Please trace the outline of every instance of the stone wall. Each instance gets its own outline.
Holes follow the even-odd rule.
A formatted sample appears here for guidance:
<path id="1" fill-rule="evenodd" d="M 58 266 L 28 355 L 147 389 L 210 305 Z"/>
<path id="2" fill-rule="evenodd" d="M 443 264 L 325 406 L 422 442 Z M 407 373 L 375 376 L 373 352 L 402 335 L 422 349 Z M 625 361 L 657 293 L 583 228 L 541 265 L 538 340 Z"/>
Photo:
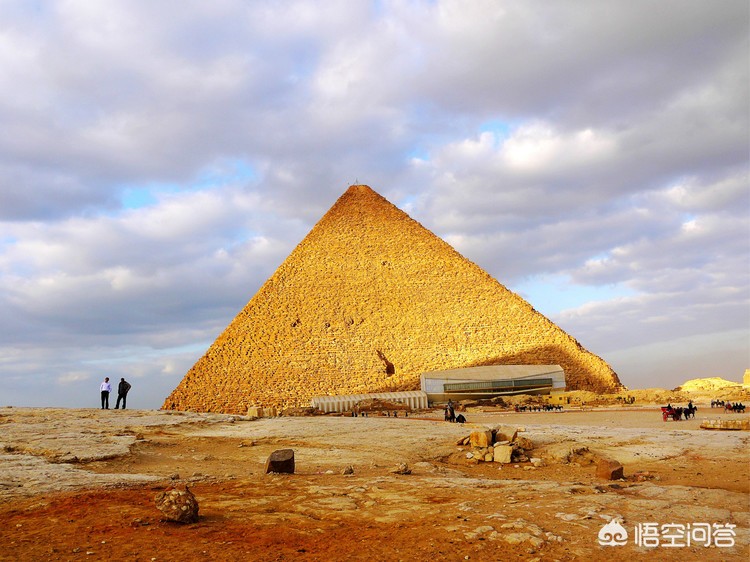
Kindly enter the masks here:
<path id="1" fill-rule="evenodd" d="M 166 409 L 243 413 L 252 405 L 287 407 L 307 404 L 313 395 L 351 394 L 418 389 L 420 372 L 492 364 L 559 364 L 564 368 L 569 388 L 606 392 L 616 390 L 621 384 L 612 369 L 523 300 L 365 185 L 351 187 L 331 208 L 197 362 L 163 404 Z"/>

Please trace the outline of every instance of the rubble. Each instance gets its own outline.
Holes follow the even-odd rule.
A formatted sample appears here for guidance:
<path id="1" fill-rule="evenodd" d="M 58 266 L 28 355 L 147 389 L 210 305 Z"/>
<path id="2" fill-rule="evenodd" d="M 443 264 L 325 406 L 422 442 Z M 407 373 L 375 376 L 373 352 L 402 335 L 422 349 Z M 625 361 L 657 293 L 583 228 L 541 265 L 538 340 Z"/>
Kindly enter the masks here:
<path id="1" fill-rule="evenodd" d="M 746 418 L 742 419 L 705 419 L 701 421 L 700 428 L 703 429 L 734 430 L 739 430 L 750 431 L 750 419 Z"/>
<path id="2" fill-rule="evenodd" d="M 475 464 L 479 462 L 494 462 L 502 464 L 509 464 L 513 462 L 526 462 L 530 461 L 525 453 L 534 449 L 533 443 L 528 437 L 518 436 L 520 429 L 500 426 L 495 428 L 473 431 L 469 436 L 460 438 L 455 442 L 459 446 L 471 446 L 472 450 L 464 454 L 469 464 Z M 543 462 L 534 466 L 543 466 Z"/>

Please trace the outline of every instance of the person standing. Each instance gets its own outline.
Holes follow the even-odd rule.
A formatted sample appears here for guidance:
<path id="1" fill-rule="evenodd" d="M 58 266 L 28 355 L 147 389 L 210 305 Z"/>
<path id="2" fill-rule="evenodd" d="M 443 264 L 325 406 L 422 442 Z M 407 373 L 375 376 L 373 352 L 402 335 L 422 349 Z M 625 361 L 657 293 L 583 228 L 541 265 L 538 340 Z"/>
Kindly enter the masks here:
<path id="1" fill-rule="evenodd" d="M 111 385 L 109 382 L 109 378 L 105 377 L 104 381 L 100 384 L 101 398 L 101 409 L 109 409 L 109 395 L 112 389 Z"/>
<path id="2" fill-rule="evenodd" d="M 127 394 L 131 388 L 131 385 L 122 377 L 118 387 L 118 397 L 116 403 L 115 409 L 119 409 L 119 404 L 122 399 L 122 409 L 126 409 L 126 400 Z"/>

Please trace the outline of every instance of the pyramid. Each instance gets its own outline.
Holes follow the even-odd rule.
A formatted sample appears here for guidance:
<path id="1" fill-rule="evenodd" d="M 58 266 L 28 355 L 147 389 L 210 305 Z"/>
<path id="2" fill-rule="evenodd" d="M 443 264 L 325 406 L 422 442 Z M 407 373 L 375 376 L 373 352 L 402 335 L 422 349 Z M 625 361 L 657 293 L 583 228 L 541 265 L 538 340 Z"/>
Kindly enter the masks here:
<path id="1" fill-rule="evenodd" d="M 354 184 L 342 195 L 201 357 L 165 401 L 163 409 L 232 413 L 246 413 L 249 406 L 309 406 L 311 396 L 363 393 L 418 389 L 421 372 L 497 364 L 558 364 L 564 368 L 568 388 L 601 392 L 614 391 L 621 387 L 617 375 L 605 361 L 593 354 L 521 298 L 367 186 Z"/>

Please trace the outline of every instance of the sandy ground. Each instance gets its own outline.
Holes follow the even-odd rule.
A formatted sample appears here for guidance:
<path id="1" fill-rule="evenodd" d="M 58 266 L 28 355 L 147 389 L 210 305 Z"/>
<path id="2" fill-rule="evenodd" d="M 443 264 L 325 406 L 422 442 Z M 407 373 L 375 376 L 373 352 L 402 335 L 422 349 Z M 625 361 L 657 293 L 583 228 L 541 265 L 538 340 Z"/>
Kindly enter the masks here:
<path id="1" fill-rule="evenodd" d="M 238 416 L 148 411 L 0 408 L 0 560 L 579 560 L 748 560 L 750 553 L 750 431 L 701 431 L 701 418 L 738 418 L 740 414 L 725 414 L 701 404 L 696 420 L 663 423 L 657 406 L 537 413 L 469 411 L 467 425 L 443 423 L 440 412 L 395 418 L 308 417 L 252 420 Z M 535 445 L 530 455 L 544 460 L 544 465 L 487 463 L 471 464 L 468 447 L 458 447 L 455 442 L 476 429 L 498 426 L 517 429 Z M 184 525 L 164 521 L 154 504 L 155 493 L 186 482 L 200 503 L 200 521 Z M 294 448 L 297 469 L 295 475 L 264 475 L 264 463 L 272 450 Z M 625 479 L 616 482 L 596 479 L 594 461 L 601 457 L 615 458 L 625 466 Z M 706 545 L 694 529 L 706 523 L 730 530 L 734 546 Z M 629 533 L 626 545 L 601 547 L 598 538 L 601 527 L 614 519 Z M 656 523 L 658 546 L 637 545 L 635 531 Z M 390 471 L 401 461 L 409 464 L 411 475 L 394 474 Z M 678 538 L 669 540 L 667 526 L 675 524 Z M 341 474 L 348 464 L 355 473 Z"/>

